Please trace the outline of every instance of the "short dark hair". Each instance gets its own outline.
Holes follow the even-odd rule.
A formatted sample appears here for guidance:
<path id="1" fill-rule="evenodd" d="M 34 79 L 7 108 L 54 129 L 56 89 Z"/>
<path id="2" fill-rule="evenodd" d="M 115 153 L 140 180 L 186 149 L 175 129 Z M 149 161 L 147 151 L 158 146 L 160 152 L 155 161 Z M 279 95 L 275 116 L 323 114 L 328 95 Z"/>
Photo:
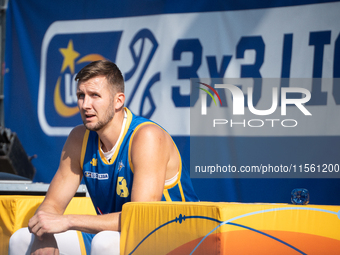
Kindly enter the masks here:
<path id="1" fill-rule="evenodd" d="M 112 85 L 113 91 L 120 92 L 124 93 L 124 79 L 122 74 L 116 64 L 108 60 L 100 60 L 98 61 L 94 61 L 87 65 L 79 71 L 75 78 L 75 80 L 79 83 L 84 82 L 90 79 L 99 76 L 103 76 L 107 78 L 108 84 Z"/>

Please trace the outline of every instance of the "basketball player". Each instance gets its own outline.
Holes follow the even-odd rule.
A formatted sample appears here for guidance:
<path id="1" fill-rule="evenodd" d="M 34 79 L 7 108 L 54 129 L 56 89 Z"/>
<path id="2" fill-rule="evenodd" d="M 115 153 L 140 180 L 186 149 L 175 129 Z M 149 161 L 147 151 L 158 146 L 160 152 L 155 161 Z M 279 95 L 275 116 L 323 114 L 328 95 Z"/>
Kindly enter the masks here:
<path id="1" fill-rule="evenodd" d="M 78 82 L 77 93 L 79 110 L 84 125 L 75 127 L 71 132 L 63 148 L 59 167 L 51 183 L 45 198 L 33 217 L 29 221 L 28 228 L 19 230 L 10 238 L 10 255 L 25 254 L 29 251 L 33 254 L 80 254 L 84 244 L 88 255 L 89 254 L 106 254 L 119 254 L 120 226 L 120 217 L 123 203 L 134 201 L 198 201 L 192 186 L 189 175 L 183 164 L 177 148 L 170 136 L 158 125 L 144 118 L 136 116 L 123 106 L 125 101 L 123 76 L 117 66 L 112 62 L 105 60 L 90 63 L 79 72 L 75 78 Z M 98 215 L 63 215 L 68 204 L 75 194 L 83 177 Z"/>

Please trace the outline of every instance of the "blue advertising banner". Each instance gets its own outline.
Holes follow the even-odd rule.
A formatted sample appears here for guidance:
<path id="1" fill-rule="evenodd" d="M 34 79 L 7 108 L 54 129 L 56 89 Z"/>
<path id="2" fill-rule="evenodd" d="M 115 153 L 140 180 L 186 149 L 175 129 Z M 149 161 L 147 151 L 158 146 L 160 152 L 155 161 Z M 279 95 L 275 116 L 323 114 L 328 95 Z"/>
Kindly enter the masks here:
<path id="1" fill-rule="evenodd" d="M 94 60 L 108 59 L 116 63 L 122 71 L 126 84 L 126 105 L 133 113 L 152 119 L 164 127 L 173 137 L 183 155 L 185 163 L 193 170 L 190 146 L 190 139 L 207 139 L 212 142 L 206 146 L 212 151 L 216 150 L 231 166 L 266 169 L 285 169 L 289 166 L 305 174 L 301 177 L 277 178 L 228 177 L 221 175 L 214 177 L 192 176 L 192 181 L 200 199 L 204 201 L 261 202 L 290 202 L 290 192 L 295 188 L 307 188 L 310 193 L 310 204 L 340 204 L 340 172 L 339 168 L 340 142 L 340 86 L 339 82 L 340 74 L 340 1 L 237 1 L 122 1 L 52 1 L 34 0 L 30 1 L 10 0 L 7 11 L 5 66 L 5 125 L 17 134 L 28 155 L 38 155 L 32 162 L 37 170 L 34 181 L 50 183 L 57 169 L 62 148 L 67 136 L 73 127 L 82 124 L 77 105 L 75 74 L 84 66 Z M 206 134 L 200 131 L 193 133 L 191 118 L 195 108 L 200 107 L 199 94 L 206 93 L 191 84 L 192 78 L 259 78 L 280 80 L 277 108 L 258 116 L 272 105 L 271 90 L 262 81 L 246 85 L 237 84 L 245 98 L 244 106 L 245 112 L 241 119 L 234 119 L 234 127 L 230 126 L 231 115 L 222 118 L 230 123 L 221 127 L 224 131 Z M 287 105 L 287 116 L 282 115 L 282 89 L 301 87 L 310 93 L 310 99 L 301 103 L 301 108 Z M 222 98 L 220 110 L 232 111 L 234 97 L 221 91 L 215 84 L 210 84 Z M 206 109 L 210 113 L 216 106 L 213 100 L 218 98 L 210 88 L 200 85 L 213 96 L 207 96 Z M 303 85 L 295 85 L 289 79 L 302 79 L 311 81 Z M 312 114 L 301 122 L 302 107 Z M 254 109 L 249 107 L 247 100 L 250 95 Z M 317 179 L 312 176 L 313 171 L 320 171 Z M 322 176 L 322 170 L 333 173 Z M 276 129 L 273 124 L 280 124 L 282 128 Z M 189 99 L 193 96 L 198 97 L 193 102 Z"/>

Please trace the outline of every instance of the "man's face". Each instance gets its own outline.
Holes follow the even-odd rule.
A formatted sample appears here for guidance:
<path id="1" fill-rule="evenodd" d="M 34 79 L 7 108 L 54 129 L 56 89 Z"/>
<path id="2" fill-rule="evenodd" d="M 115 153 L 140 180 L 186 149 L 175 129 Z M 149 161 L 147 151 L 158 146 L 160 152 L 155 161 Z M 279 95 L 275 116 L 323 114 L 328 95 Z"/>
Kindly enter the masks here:
<path id="1" fill-rule="evenodd" d="M 112 119 L 114 115 L 114 102 L 112 92 L 109 88 L 107 82 L 106 78 L 103 76 L 99 76 L 90 79 L 87 81 L 78 84 L 77 95 L 78 101 L 78 105 L 81 115 L 84 124 L 87 129 L 94 131 L 99 131 L 109 123 Z"/>

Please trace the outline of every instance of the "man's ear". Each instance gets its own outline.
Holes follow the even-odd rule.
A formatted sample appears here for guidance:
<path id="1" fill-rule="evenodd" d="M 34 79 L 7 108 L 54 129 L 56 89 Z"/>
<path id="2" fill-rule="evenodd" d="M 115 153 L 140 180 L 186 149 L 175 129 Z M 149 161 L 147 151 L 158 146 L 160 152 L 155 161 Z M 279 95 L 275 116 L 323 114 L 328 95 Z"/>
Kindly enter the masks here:
<path id="1" fill-rule="evenodd" d="M 124 108 L 125 98 L 125 94 L 121 92 L 117 92 L 119 93 L 116 93 L 115 97 L 114 101 L 115 99 L 115 109 L 118 110 L 122 108 L 123 106 Z"/>

